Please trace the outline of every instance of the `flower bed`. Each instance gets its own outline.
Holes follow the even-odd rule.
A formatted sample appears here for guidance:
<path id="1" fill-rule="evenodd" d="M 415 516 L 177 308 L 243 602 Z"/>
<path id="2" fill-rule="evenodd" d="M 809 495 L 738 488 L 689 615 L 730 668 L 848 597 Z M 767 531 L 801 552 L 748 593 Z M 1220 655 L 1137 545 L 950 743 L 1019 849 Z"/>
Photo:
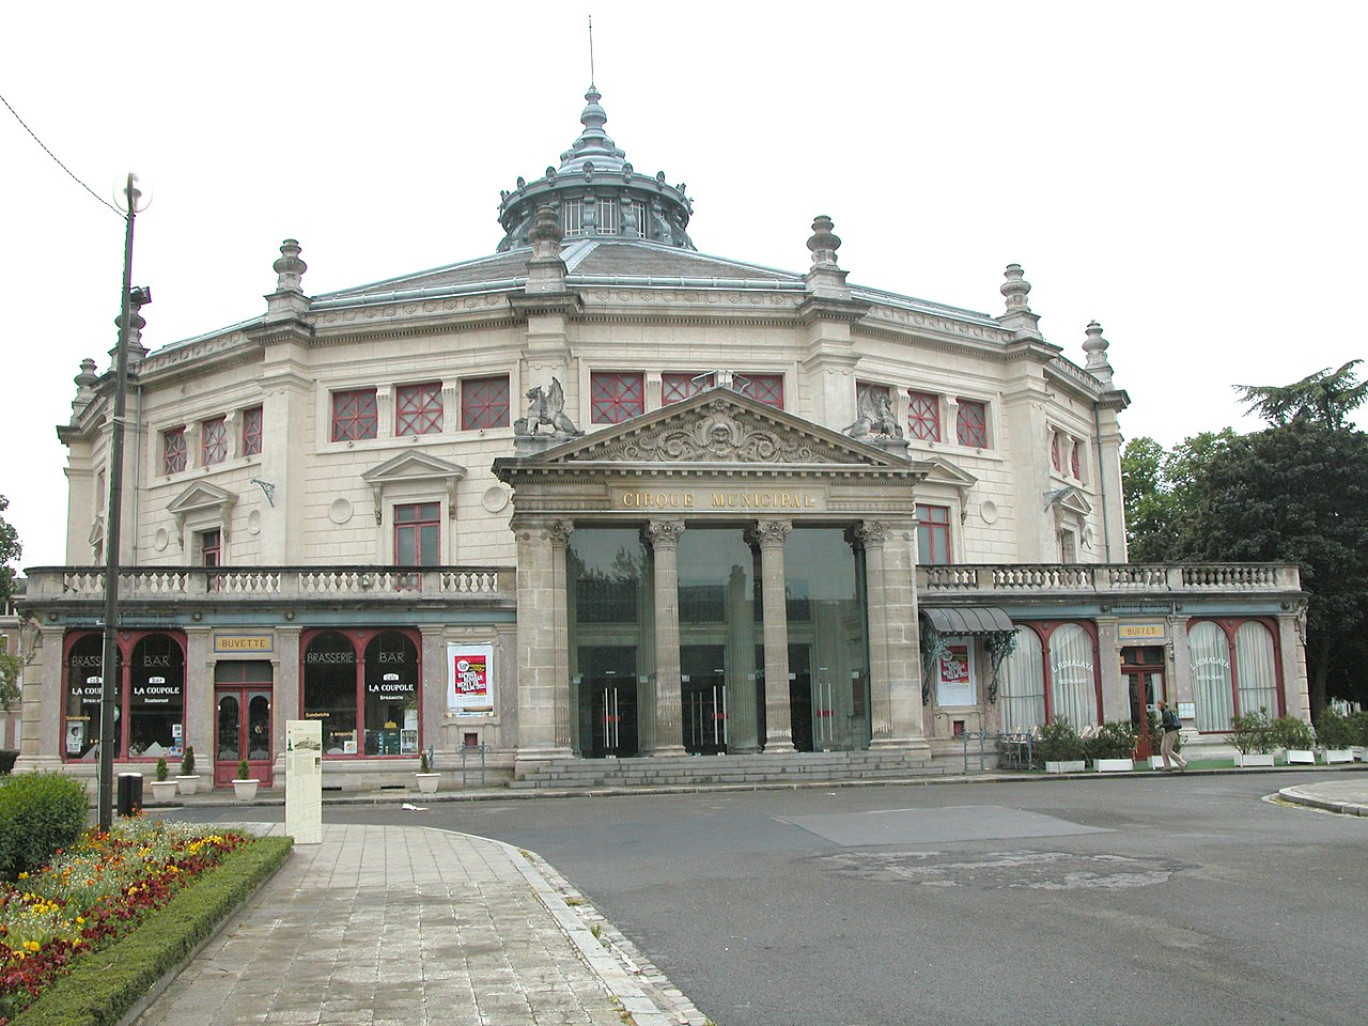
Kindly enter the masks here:
<path id="1" fill-rule="evenodd" d="M 90 833 L 79 846 L 56 854 L 49 865 L 34 873 L 21 873 L 14 884 L 0 886 L 0 1026 L 38 997 L 53 980 L 69 970 L 76 957 L 132 932 L 148 913 L 164 906 L 176 892 L 251 839 L 245 835 L 207 832 L 205 827 L 143 819 L 122 820 L 109 834 Z"/>

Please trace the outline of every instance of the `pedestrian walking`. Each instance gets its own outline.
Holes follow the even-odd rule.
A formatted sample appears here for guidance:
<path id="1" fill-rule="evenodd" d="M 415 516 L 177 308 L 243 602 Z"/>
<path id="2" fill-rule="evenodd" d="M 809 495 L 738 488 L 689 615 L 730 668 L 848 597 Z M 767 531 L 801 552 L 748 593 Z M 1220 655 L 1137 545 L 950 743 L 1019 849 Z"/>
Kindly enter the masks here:
<path id="1" fill-rule="evenodd" d="M 1189 763 L 1177 753 L 1175 746 L 1179 740 L 1182 723 L 1176 712 L 1169 709 L 1165 701 L 1159 700 L 1156 705 L 1161 717 L 1161 728 L 1162 732 L 1161 753 L 1164 771 L 1172 771 L 1171 763 L 1176 762 L 1179 770 L 1185 771 Z"/>

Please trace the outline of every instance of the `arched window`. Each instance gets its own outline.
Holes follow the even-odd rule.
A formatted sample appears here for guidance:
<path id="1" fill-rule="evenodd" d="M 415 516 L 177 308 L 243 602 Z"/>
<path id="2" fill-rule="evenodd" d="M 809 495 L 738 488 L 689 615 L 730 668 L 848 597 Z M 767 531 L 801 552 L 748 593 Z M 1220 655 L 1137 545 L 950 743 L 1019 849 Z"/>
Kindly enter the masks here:
<path id="1" fill-rule="evenodd" d="M 1040 638 L 1033 630 L 1021 629 L 1016 636 L 1016 648 L 999 669 L 1000 699 L 1002 714 L 1002 729 L 1007 732 L 1029 732 L 1046 721 L 1043 652 Z"/>
<path id="2" fill-rule="evenodd" d="M 1051 680 L 1050 694 L 1051 719 L 1067 718 L 1072 725 L 1079 727 L 1097 724 L 1098 716 L 1094 647 L 1091 635 L 1078 624 L 1063 624 L 1051 634 L 1049 641 Z"/>
<path id="3" fill-rule="evenodd" d="M 1238 684 L 1238 703 L 1241 711 L 1246 712 L 1264 708 L 1275 718 L 1280 712 L 1275 651 L 1272 635 L 1266 626 L 1259 622 L 1249 621 L 1240 624 L 1235 633 L 1236 673 Z"/>
<path id="4" fill-rule="evenodd" d="M 1216 623 L 1200 622 L 1191 626 L 1188 635 L 1194 695 L 1197 707 L 1196 726 L 1201 731 L 1228 731 L 1234 711 L 1230 654 L 1226 635 Z"/>
<path id="5" fill-rule="evenodd" d="M 303 710 L 306 718 L 322 720 L 325 755 L 358 756 L 414 755 L 418 750 L 421 662 L 414 632 L 394 629 L 374 631 L 363 630 L 345 633 L 325 630 L 306 637 L 303 661 Z"/>
<path id="6" fill-rule="evenodd" d="M 1194 693 L 1197 703 L 1196 727 L 1203 731 L 1228 731 L 1234 714 L 1245 714 L 1264 710 L 1275 719 L 1283 710 L 1276 640 L 1269 627 L 1260 621 L 1195 621 L 1189 625 L 1188 636 Z"/>

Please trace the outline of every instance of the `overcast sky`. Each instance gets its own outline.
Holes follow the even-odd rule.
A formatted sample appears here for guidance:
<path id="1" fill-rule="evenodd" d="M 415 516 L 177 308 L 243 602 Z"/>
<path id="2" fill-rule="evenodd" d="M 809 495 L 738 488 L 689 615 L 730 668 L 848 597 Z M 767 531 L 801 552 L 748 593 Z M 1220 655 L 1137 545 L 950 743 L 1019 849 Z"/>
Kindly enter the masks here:
<path id="1" fill-rule="evenodd" d="M 886 4 L 405 3 L 53 3 L 9 6 L 0 93 L 62 162 L 105 199 L 130 169 L 152 184 L 153 204 L 138 220 L 133 280 L 154 290 L 143 341 L 153 349 L 261 314 L 282 238 L 299 238 L 314 294 L 491 253 L 502 234 L 495 216 L 500 190 L 540 176 L 577 135 L 589 70 L 585 17 L 595 15 L 596 76 L 612 135 L 638 170 L 686 183 L 696 209 L 690 232 L 700 251 L 802 272 L 812 216 L 829 214 L 844 242 L 838 258 L 856 282 L 998 315 L 1003 267 L 1022 263 L 1045 336 L 1079 364 L 1088 320 L 1103 324 L 1117 384 L 1132 396 L 1122 430 L 1173 444 L 1204 429 L 1258 427 L 1240 414 L 1233 383 L 1281 384 L 1364 355 L 1362 239 L 1368 237 L 1363 150 L 1368 6 L 1362 3 L 1014 3 Z M 68 420 L 81 358 L 108 365 L 119 301 L 123 221 L 68 177 L 5 110 L 0 109 L 0 154 L 9 202 L 3 232 L 5 394 L 0 406 L 0 486 L 31 566 L 65 563 L 65 454 L 53 427 Z"/>

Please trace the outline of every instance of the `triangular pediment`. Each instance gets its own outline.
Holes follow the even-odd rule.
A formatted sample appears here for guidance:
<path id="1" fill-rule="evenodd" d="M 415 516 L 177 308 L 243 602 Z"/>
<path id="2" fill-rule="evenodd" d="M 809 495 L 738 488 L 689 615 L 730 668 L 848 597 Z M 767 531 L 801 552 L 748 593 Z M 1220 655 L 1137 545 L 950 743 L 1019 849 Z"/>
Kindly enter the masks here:
<path id="1" fill-rule="evenodd" d="M 907 469 L 909 461 L 875 446 L 860 442 L 787 412 L 776 409 L 730 389 L 712 388 L 682 401 L 581 438 L 576 438 L 520 462 L 526 465 L 570 465 L 613 463 L 651 464 L 658 463 L 687 464 L 812 465 Z"/>
<path id="2" fill-rule="evenodd" d="M 467 473 L 466 468 L 423 452 L 407 452 L 393 457 L 362 473 L 362 479 L 373 486 L 402 481 L 446 479 L 462 480 Z"/>
<path id="3" fill-rule="evenodd" d="M 1092 514 L 1092 505 L 1081 491 L 1073 486 L 1066 486 L 1046 493 L 1045 509 L 1055 508 L 1057 514 L 1066 511 L 1084 517 Z"/>
<path id="4" fill-rule="evenodd" d="M 190 485 L 168 504 L 168 511 L 181 518 L 190 513 L 210 509 L 226 510 L 236 503 L 237 496 L 221 488 L 205 482 L 198 482 Z"/>

